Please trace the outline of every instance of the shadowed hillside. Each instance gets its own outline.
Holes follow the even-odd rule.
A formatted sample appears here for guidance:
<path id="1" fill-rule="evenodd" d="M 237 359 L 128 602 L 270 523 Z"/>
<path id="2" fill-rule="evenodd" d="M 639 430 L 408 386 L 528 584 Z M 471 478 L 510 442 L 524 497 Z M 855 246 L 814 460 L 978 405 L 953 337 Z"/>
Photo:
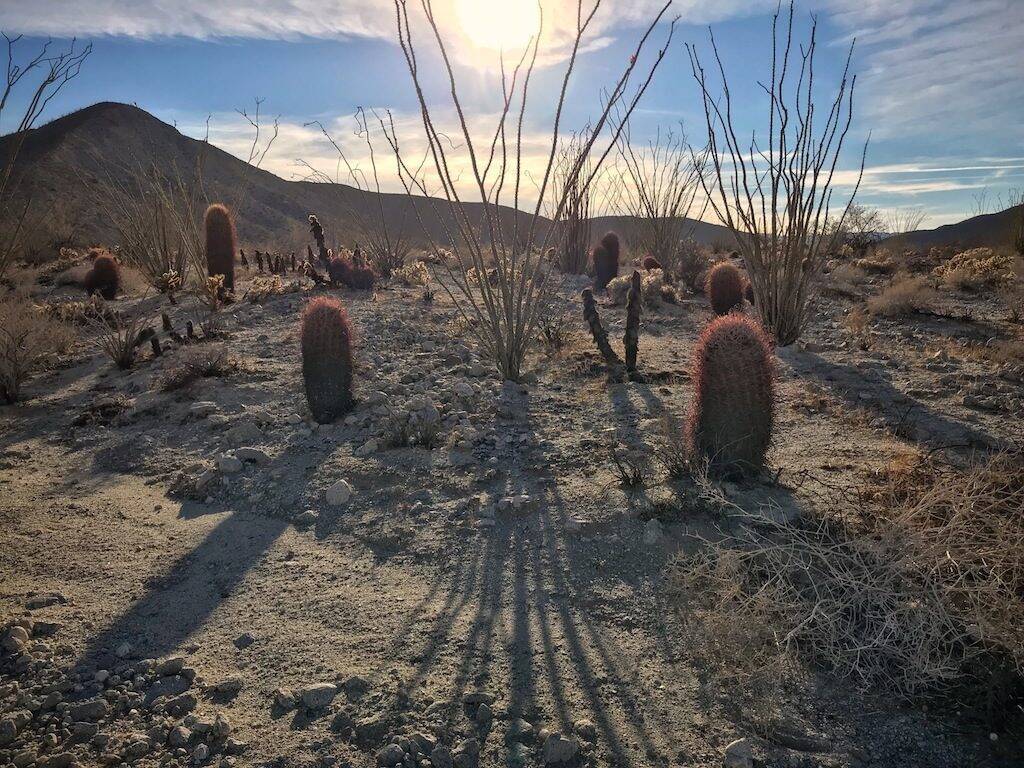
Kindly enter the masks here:
<path id="1" fill-rule="evenodd" d="M 102 213 L 100 187 L 112 180 L 128 185 L 134 173 L 154 165 L 169 175 L 177 172 L 189 179 L 200 163 L 207 199 L 224 202 L 235 207 L 240 239 L 245 244 L 281 244 L 303 230 L 305 215 L 316 211 L 327 226 L 330 237 L 346 242 L 359 236 L 350 210 L 377 211 L 379 196 L 345 185 L 287 181 L 267 171 L 256 169 L 213 145 L 183 135 L 176 129 L 135 106 L 104 101 L 60 118 L 34 130 L 24 145 L 18 163 L 18 172 L 23 174 L 22 192 L 32 194 L 34 211 L 62 211 L 66 219 L 77 223 L 78 238 L 86 242 L 114 242 L 115 234 Z M 387 220 L 394 231 L 406 231 L 415 241 L 423 240 L 410 200 L 405 194 L 384 194 L 382 202 Z M 438 216 L 429 215 L 429 206 L 420 206 L 433 237 L 443 241 L 446 228 L 454 229 L 444 201 L 438 201 Z M 728 231 L 720 226 L 697 221 L 695 236 L 701 242 L 728 241 Z M 595 221 L 595 239 L 607 229 L 621 229 L 628 240 L 631 224 L 630 217 L 605 217 Z M 479 203 L 466 205 L 475 225 L 479 227 L 482 209 Z M 6 152 L 11 138 L 0 139 L 0 156 Z M 503 219 L 510 222 L 512 210 L 503 207 Z"/>
<path id="2" fill-rule="evenodd" d="M 1024 206 L 1019 205 L 996 213 L 980 215 L 955 223 L 928 230 L 918 230 L 899 237 L 899 247 L 925 249 L 936 246 L 987 247 L 1005 247 L 1012 243 L 1014 227 L 1024 213 Z M 887 244 L 895 244 L 896 238 L 891 238 Z"/>

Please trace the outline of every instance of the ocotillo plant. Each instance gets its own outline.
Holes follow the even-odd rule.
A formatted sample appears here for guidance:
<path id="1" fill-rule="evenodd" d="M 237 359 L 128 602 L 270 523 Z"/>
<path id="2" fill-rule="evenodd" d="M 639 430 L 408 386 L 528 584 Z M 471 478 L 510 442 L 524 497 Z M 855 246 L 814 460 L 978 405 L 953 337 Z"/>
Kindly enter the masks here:
<path id="1" fill-rule="evenodd" d="M 774 407 L 774 368 L 769 338 L 760 324 L 744 315 L 734 313 L 716 319 L 707 326 L 695 346 L 692 376 L 695 388 L 687 429 L 688 444 L 691 457 L 705 461 L 716 474 L 727 475 L 755 474 L 763 468 L 766 454 L 772 439 Z"/>
<path id="2" fill-rule="evenodd" d="M 728 262 L 720 262 L 713 267 L 709 273 L 706 282 L 706 291 L 712 308 L 716 315 L 725 315 L 735 308 L 742 305 L 744 294 L 744 289 L 742 277 L 738 269 Z"/>
<path id="3" fill-rule="evenodd" d="M 205 216 L 206 252 L 208 275 L 212 277 L 218 275 L 223 276 L 223 288 L 225 292 L 234 292 L 234 255 L 236 248 L 235 227 L 229 210 L 223 204 L 213 204 L 208 207 Z"/>
<path id="4" fill-rule="evenodd" d="M 309 302 L 304 309 L 301 322 L 301 347 L 303 376 L 307 401 L 314 419 L 320 423 L 328 423 L 350 410 L 354 402 L 352 390 L 352 330 L 345 310 L 340 301 L 333 297 L 321 296 Z"/>
<path id="5" fill-rule="evenodd" d="M 641 303 L 641 277 L 639 272 L 634 270 L 631 278 L 629 292 L 627 298 L 627 313 L 625 333 L 624 337 L 625 361 L 627 371 L 634 372 L 637 364 Z"/>

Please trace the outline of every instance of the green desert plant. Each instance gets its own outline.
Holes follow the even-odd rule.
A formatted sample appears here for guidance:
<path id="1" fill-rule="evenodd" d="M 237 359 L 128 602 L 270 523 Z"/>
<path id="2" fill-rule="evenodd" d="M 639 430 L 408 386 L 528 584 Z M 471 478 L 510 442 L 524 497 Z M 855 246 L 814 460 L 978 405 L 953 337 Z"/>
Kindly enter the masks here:
<path id="1" fill-rule="evenodd" d="M 303 376 L 307 400 L 314 419 L 320 423 L 329 423 L 352 408 L 354 400 L 352 390 L 352 330 L 345 310 L 340 301 L 332 297 L 321 296 L 308 303 L 303 311 L 301 323 L 301 347 Z"/>
<path id="2" fill-rule="evenodd" d="M 236 251 L 236 241 L 235 226 L 230 212 L 223 204 L 214 204 L 209 206 L 204 217 L 206 237 L 206 254 L 208 275 L 212 277 L 219 275 L 223 275 L 223 291 L 234 293 L 234 255 Z"/>
<path id="3" fill-rule="evenodd" d="M 113 255 L 106 253 L 99 253 L 94 259 L 92 267 L 86 274 L 84 280 L 84 286 L 88 295 L 98 294 L 105 300 L 113 300 L 116 296 L 121 282 L 120 269 L 117 261 Z"/>
<path id="4" fill-rule="evenodd" d="M 741 306 L 744 298 L 744 290 L 743 279 L 738 269 L 729 262 L 720 262 L 714 266 L 708 274 L 705 289 L 712 308 L 716 315 L 726 315 L 735 308 Z"/>
<path id="5" fill-rule="evenodd" d="M 774 407 L 774 370 L 769 339 L 761 325 L 744 315 L 734 313 L 715 319 L 705 329 L 695 346 L 693 378 L 695 389 L 688 424 L 688 441 L 692 458 L 707 462 L 710 472 L 721 475 L 755 474 L 762 469 L 772 438 Z"/>

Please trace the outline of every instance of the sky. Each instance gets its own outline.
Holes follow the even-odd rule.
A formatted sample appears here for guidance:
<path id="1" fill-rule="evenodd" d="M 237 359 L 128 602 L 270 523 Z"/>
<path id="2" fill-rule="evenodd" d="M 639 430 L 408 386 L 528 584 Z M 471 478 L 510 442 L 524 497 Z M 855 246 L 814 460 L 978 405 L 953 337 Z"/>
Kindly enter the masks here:
<path id="1" fill-rule="evenodd" d="M 237 110 L 251 112 L 260 98 L 264 140 L 275 117 L 280 128 L 261 166 L 287 179 L 307 177 L 310 166 L 337 179 L 337 155 L 313 121 L 320 121 L 359 166 L 365 167 L 366 149 L 355 132 L 355 109 L 391 110 L 406 152 L 423 152 L 416 95 L 397 39 L 395 0 L 0 0 L 0 27 L 7 35 L 24 35 L 15 48 L 26 53 L 51 36 L 55 46 L 68 46 L 72 37 L 95 46 L 79 77 L 48 106 L 44 121 L 102 100 L 135 104 L 194 137 L 208 136 L 214 144 L 245 159 L 250 155 L 253 128 Z M 1024 186 L 1024 0 L 804 0 L 796 4 L 796 37 L 805 40 L 813 14 L 819 23 L 815 88 L 823 111 L 839 80 L 850 42 L 856 39 L 851 69 L 857 76 L 852 127 L 841 160 L 836 196 L 849 195 L 865 141 L 871 136 L 858 202 L 886 211 L 921 208 L 927 215 L 924 226 L 936 226 L 1001 208 Z M 632 140 L 641 143 L 678 124 L 695 145 L 707 135 L 700 98 L 685 45 L 693 44 L 704 62 L 710 63 L 709 31 L 714 34 L 731 88 L 738 134 L 766 129 L 769 102 L 758 84 L 770 78 L 772 0 L 675 0 L 640 58 L 641 69 L 665 45 L 669 18 L 679 17 L 664 58 L 631 123 Z M 439 28 L 448 46 L 471 133 L 478 138 L 493 130 L 501 95 L 499 48 L 512 60 L 537 23 L 536 0 L 434 0 Z M 568 93 L 562 133 L 582 128 L 600 113 L 603 92 L 620 76 L 642 34 L 665 0 L 603 0 L 586 35 Z M 526 166 L 535 174 L 542 167 L 576 16 L 576 0 L 542 0 L 545 31 L 524 124 Z M 412 30 L 422 57 L 425 91 L 444 128 L 456 135 L 457 123 L 417 0 L 409 0 Z M 382 165 L 383 188 L 399 190 L 391 159 Z M 8 131 L 17 102 L 0 117 L 0 131 Z M 468 160 L 457 169 L 460 184 L 470 184 Z"/>

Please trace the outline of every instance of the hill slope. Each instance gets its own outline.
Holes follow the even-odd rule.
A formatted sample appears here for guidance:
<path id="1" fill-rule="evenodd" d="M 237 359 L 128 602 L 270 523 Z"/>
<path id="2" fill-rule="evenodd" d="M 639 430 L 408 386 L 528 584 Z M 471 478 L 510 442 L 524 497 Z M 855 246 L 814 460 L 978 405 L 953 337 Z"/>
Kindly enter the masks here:
<path id="1" fill-rule="evenodd" d="M 102 102 L 55 120 L 34 130 L 26 140 L 17 164 L 25 182 L 19 190 L 31 194 L 35 211 L 60 211 L 63 217 L 76 223 L 79 238 L 85 242 L 115 242 L 115 234 L 101 209 L 102 187 L 111 181 L 127 185 L 140 168 L 156 167 L 165 173 L 179 172 L 189 178 L 200 161 L 206 195 L 210 201 L 224 201 L 235 209 L 238 231 L 243 245 L 285 248 L 307 241 L 306 214 L 316 212 L 325 224 L 329 238 L 348 244 L 359 237 L 351 210 L 374 211 L 382 204 L 389 226 L 419 241 L 424 240 L 410 200 L 406 195 L 366 193 L 349 186 L 285 180 L 269 172 L 256 169 L 212 145 L 186 136 L 142 109 L 125 104 Z M 433 237 L 443 241 L 445 228 L 453 225 L 445 204 L 439 200 L 438 213 L 424 222 Z M 628 217 L 608 217 L 595 221 L 594 238 L 610 228 L 621 229 L 627 238 L 635 223 Z M 718 225 L 696 222 L 695 238 L 704 243 L 728 239 L 728 230 Z M 483 209 L 480 204 L 469 204 L 470 218 L 479 229 Z M 0 138 L 0 158 L 7 153 L 12 138 Z M 511 221 L 512 209 L 502 208 L 503 222 Z"/>
<path id="2" fill-rule="evenodd" d="M 980 215 L 952 224 L 942 226 L 929 230 L 918 230 L 899 237 L 899 243 L 901 247 L 925 249 L 935 246 L 960 246 L 965 248 L 986 246 L 991 247 L 1006 247 L 1012 243 L 1014 227 L 1024 214 L 1024 205 L 1019 205 L 996 213 Z"/>

